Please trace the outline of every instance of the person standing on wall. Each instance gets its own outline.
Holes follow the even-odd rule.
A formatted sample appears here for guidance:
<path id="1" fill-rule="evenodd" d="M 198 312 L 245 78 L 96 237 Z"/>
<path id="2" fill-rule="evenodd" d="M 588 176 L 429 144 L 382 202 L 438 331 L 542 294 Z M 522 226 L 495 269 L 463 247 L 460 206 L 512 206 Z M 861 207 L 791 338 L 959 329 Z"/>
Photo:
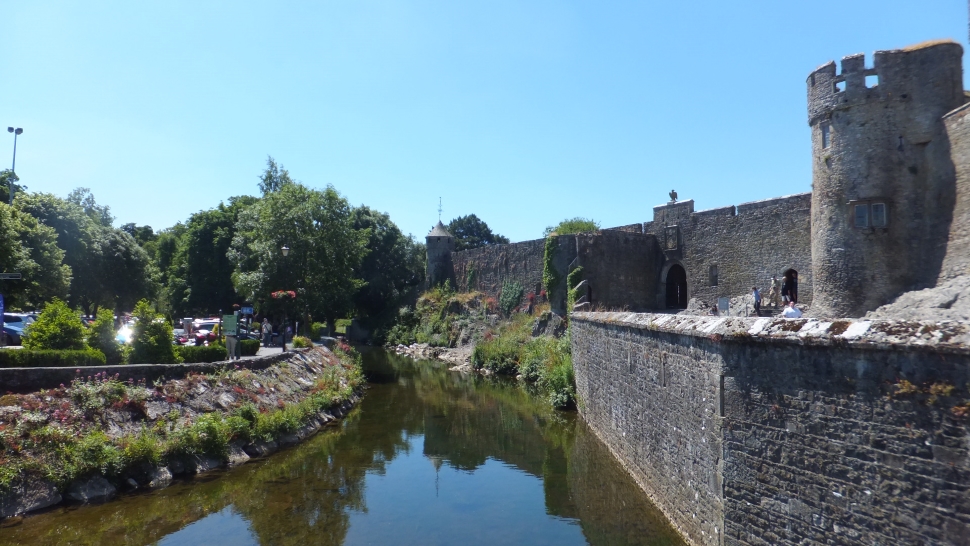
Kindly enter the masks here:
<path id="1" fill-rule="evenodd" d="M 772 276 L 770 288 L 769 293 L 769 304 L 776 309 L 780 307 L 780 294 L 779 290 L 780 288 L 779 283 L 776 276 Z"/>
<path id="2" fill-rule="evenodd" d="M 754 308 L 756 316 L 761 317 L 760 312 L 762 300 L 761 295 L 757 287 L 752 287 L 752 294 L 754 298 Z"/>
<path id="3" fill-rule="evenodd" d="M 791 300 L 788 304 L 783 313 L 784 318 L 799 318 L 802 316 L 802 312 L 795 306 L 795 302 Z"/>

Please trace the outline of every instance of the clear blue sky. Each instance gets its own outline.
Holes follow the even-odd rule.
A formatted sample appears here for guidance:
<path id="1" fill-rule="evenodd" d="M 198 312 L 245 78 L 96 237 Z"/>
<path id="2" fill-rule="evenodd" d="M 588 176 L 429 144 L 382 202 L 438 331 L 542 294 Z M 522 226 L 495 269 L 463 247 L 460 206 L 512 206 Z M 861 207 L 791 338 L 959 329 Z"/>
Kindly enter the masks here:
<path id="1" fill-rule="evenodd" d="M 928 39 L 950 38 L 967 43 L 967 4 L 964 0 L 760 2 L 421 1 L 217 2 L 55 2 L 2 0 L 3 44 L 0 48 L 0 124 L 26 128 L 18 143 L 17 172 L 31 190 L 65 195 L 74 187 L 88 187 L 117 216 L 116 225 L 131 222 L 165 228 L 234 195 L 257 193 L 257 179 L 269 154 L 287 167 L 295 178 L 315 188 L 332 184 L 355 205 L 364 204 L 388 213 L 403 230 L 422 238 L 437 219 L 438 196 L 444 200 L 444 220 L 473 212 L 513 241 L 539 238 L 544 227 L 574 215 L 595 218 L 605 227 L 648 220 L 672 187 L 702 209 L 811 190 L 810 142 L 806 119 L 805 78 L 814 67 L 849 54 L 901 47 Z M 0 165 L 9 165 L 13 136 L 0 147 Z"/>

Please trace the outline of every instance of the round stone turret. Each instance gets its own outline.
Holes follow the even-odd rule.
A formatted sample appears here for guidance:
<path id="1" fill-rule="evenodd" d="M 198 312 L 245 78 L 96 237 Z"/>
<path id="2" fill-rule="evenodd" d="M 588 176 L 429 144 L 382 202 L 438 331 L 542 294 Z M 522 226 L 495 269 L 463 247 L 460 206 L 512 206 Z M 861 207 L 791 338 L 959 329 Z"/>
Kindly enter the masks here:
<path id="1" fill-rule="evenodd" d="M 813 315 L 832 317 L 855 317 L 889 302 L 903 292 L 932 285 L 938 275 L 944 255 L 955 188 L 955 175 L 941 116 L 965 103 L 962 82 L 962 46 L 953 42 L 933 42 L 899 50 L 875 52 L 873 68 L 866 68 L 863 54 L 842 58 L 840 75 L 833 61 L 813 71 L 808 78 L 808 107 L 813 153 L 813 184 L 812 207 Z"/>
<path id="2" fill-rule="evenodd" d="M 426 237 L 427 260 L 426 269 L 426 282 L 429 287 L 443 283 L 447 280 L 451 280 L 453 286 L 455 286 L 452 260 L 451 255 L 455 247 L 455 240 L 453 236 L 440 221 L 432 229 Z"/>

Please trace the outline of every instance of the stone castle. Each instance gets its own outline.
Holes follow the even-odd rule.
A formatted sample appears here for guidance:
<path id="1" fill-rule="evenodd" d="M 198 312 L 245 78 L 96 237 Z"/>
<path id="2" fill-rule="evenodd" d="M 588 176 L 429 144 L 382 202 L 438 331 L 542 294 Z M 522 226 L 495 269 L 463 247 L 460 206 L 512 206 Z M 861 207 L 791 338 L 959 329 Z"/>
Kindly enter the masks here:
<path id="1" fill-rule="evenodd" d="M 546 257 L 547 242 L 539 240 L 454 252 L 454 239 L 440 221 L 427 236 L 427 283 L 450 281 L 461 290 L 480 290 L 498 297 L 505 282 L 516 282 L 527 292 L 540 292 L 547 260 L 554 269 L 560 286 L 546 287 L 555 310 L 565 311 L 565 279 L 570 270 L 582 266 L 587 308 L 659 311 L 686 309 L 692 299 L 709 306 L 720 298 L 743 296 L 755 285 L 765 290 L 771 278 L 797 272 L 799 303 L 809 305 L 811 316 L 858 317 L 889 303 L 905 292 L 929 288 L 970 271 L 970 124 L 967 120 L 970 97 L 963 89 L 961 45 L 939 40 L 897 50 L 876 52 L 870 68 L 862 54 L 843 57 L 840 72 L 832 61 L 813 71 L 808 78 L 808 122 L 812 130 L 813 192 L 695 212 L 693 200 L 673 201 L 653 208 L 653 220 L 584 234 L 554 236 L 552 256 Z"/>

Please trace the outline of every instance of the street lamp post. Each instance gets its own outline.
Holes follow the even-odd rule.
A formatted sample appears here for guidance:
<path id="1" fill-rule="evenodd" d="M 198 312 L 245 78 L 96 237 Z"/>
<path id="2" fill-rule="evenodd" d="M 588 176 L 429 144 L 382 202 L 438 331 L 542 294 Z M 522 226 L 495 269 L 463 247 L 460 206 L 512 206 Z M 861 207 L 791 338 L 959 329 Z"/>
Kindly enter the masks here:
<path id="1" fill-rule="evenodd" d="M 286 353 L 286 326 L 287 322 L 286 305 L 286 299 L 284 296 L 283 303 L 284 319 L 281 328 L 282 352 Z M 285 244 L 281 248 L 282 257 L 286 258 L 290 250 Z"/>
<path id="2" fill-rule="evenodd" d="M 9 191 L 9 204 L 13 205 L 14 189 L 14 180 L 17 179 L 15 172 L 16 152 L 17 137 L 23 133 L 23 128 L 8 127 L 8 132 L 14 134 L 14 138 L 13 159 L 10 178 L 8 179 Z"/>

